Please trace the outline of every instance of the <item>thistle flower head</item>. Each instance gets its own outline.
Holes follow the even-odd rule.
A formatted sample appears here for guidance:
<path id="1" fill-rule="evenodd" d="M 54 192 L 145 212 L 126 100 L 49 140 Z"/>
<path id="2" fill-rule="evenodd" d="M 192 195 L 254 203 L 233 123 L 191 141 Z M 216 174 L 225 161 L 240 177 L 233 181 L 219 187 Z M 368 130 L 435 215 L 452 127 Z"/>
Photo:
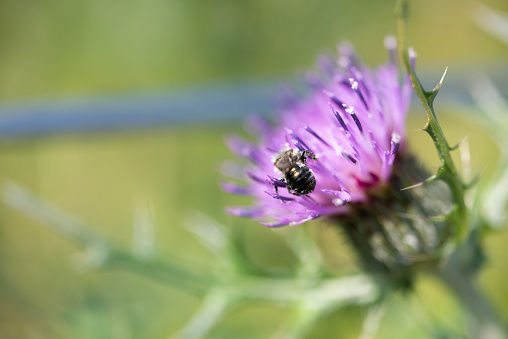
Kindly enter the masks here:
<path id="1" fill-rule="evenodd" d="M 307 74 L 305 81 L 309 91 L 303 98 L 289 97 L 284 108 L 279 112 L 277 125 L 270 125 L 259 119 L 250 119 L 248 127 L 257 134 L 258 141 L 254 144 L 235 137 L 228 139 L 228 145 L 234 153 L 248 160 L 250 164 L 245 170 L 247 187 L 225 182 L 223 188 L 228 192 L 253 196 L 255 201 L 253 206 L 228 208 L 231 214 L 259 219 L 263 225 L 274 227 L 299 224 L 324 216 L 348 215 L 354 206 L 368 203 L 372 195 L 390 185 L 395 160 L 405 148 L 405 119 L 410 100 L 411 86 L 407 79 L 401 82 L 395 58 L 396 41 L 389 37 L 385 43 L 391 57 L 389 62 L 374 71 L 362 65 L 350 44 L 339 45 L 339 57 L 334 59 L 325 57 L 319 57 L 317 70 Z"/>

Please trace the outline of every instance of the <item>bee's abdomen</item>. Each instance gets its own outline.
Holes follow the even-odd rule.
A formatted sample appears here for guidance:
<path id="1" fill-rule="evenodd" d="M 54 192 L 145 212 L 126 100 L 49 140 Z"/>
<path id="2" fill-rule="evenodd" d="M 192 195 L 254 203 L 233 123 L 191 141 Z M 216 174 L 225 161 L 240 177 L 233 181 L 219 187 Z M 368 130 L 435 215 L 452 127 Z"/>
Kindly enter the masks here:
<path id="1" fill-rule="evenodd" d="M 287 180 L 291 187 L 297 194 L 301 195 L 308 194 L 314 191 L 316 185 L 316 181 L 313 172 L 306 166 L 299 166 L 295 164 L 290 168 L 287 174 Z"/>

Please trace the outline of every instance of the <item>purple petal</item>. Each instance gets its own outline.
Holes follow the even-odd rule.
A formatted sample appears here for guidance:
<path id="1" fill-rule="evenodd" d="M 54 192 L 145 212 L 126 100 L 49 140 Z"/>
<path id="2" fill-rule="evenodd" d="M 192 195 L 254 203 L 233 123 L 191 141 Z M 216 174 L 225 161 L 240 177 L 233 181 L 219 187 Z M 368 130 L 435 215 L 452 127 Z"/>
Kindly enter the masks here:
<path id="1" fill-rule="evenodd" d="M 251 161 L 252 162 L 258 164 L 262 163 L 262 158 L 257 150 L 255 145 L 247 142 L 243 140 L 237 136 L 231 136 L 227 138 L 226 143 L 230 150 L 239 156 Z"/>
<path id="2" fill-rule="evenodd" d="M 226 212 L 231 215 L 242 217 L 256 218 L 262 216 L 263 212 L 259 209 L 250 207 L 238 206 L 232 206 L 234 207 L 230 207 L 226 208 Z"/>
<path id="3" fill-rule="evenodd" d="M 289 129 L 286 129 L 287 133 L 295 140 L 300 144 L 307 150 L 312 151 L 298 136 L 295 132 Z"/>
<path id="4" fill-rule="evenodd" d="M 353 78 L 351 78 L 349 79 L 351 86 L 351 87 L 356 93 L 359 97 L 363 104 L 366 109 L 369 110 L 369 107 L 359 87 L 359 83 Z"/>
<path id="5" fill-rule="evenodd" d="M 309 215 L 304 218 L 300 219 L 282 218 L 277 222 L 261 222 L 260 224 L 271 228 L 275 228 L 283 226 L 293 226 L 301 224 L 307 221 L 309 221 L 315 219 L 320 216 L 316 215 Z"/>
<path id="6" fill-rule="evenodd" d="M 348 129 L 346 125 L 339 112 L 340 111 L 338 111 L 332 107 L 332 111 L 334 115 L 340 124 L 344 131 L 348 131 Z"/>
<path id="7" fill-rule="evenodd" d="M 341 191 L 326 189 L 322 189 L 322 192 L 333 195 L 333 196 L 337 198 L 339 200 L 335 200 L 334 203 L 336 206 L 340 206 L 344 205 L 350 201 L 351 199 L 351 194 L 347 191 Z"/>
<path id="8" fill-rule="evenodd" d="M 249 178 L 256 182 L 265 184 L 267 182 L 261 178 L 250 171 L 245 171 L 245 172 Z"/>
<path id="9" fill-rule="evenodd" d="M 325 141 L 315 132 L 308 126 L 304 126 L 304 129 L 316 138 L 325 145 L 329 147 L 329 144 Z"/>
<path id="10" fill-rule="evenodd" d="M 308 95 L 300 97 L 299 92 L 291 92 L 290 103 L 281 111 L 280 124 L 272 126 L 255 117 L 248 120 L 247 127 L 252 133 L 259 136 L 257 145 L 236 137 L 228 139 L 228 145 L 236 154 L 253 162 L 256 166 L 245 172 L 249 186 L 243 186 L 232 183 L 223 183 L 222 187 L 225 191 L 237 194 L 253 194 L 256 200 L 251 208 L 231 208 L 229 213 L 264 220 L 263 224 L 270 227 L 278 227 L 286 225 L 297 225 L 321 216 L 346 214 L 351 210 L 351 203 L 359 204 L 368 203 L 372 190 L 389 185 L 395 160 L 404 144 L 405 119 L 410 99 L 411 89 L 407 76 L 401 85 L 399 71 L 396 65 L 396 40 L 388 37 L 385 42 L 391 56 L 391 62 L 379 68 L 374 72 L 362 65 L 350 43 L 339 47 L 341 55 L 339 59 L 320 58 L 321 69 L 316 72 L 309 72 L 306 76 Z M 284 150 L 290 149 L 303 151 L 307 150 L 319 155 L 319 161 L 307 163 L 315 178 L 317 190 L 305 196 L 295 196 L 286 192 L 287 183 L 277 176 L 272 157 Z"/>
<path id="11" fill-rule="evenodd" d="M 281 201 L 282 202 L 290 202 L 295 200 L 294 198 L 282 196 L 278 194 L 274 193 L 271 193 L 267 191 L 263 191 L 267 194 L 272 197 Z"/>
<path id="12" fill-rule="evenodd" d="M 233 183 L 228 182 L 224 182 L 220 185 L 222 189 L 222 190 L 229 193 L 239 195 L 250 195 L 252 194 L 251 189 L 251 187 L 247 186 L 243 186 L 237 185 Z"/>
<path id="13" fill-rule="evenodd" d="M 286 182 L 280 180 L 275 178 L 276 177 L 268 176 L 268 179 L 266 179 L 266 182 L 271 185 L 275 187 L 280 187 L 284 188 L 288 186 L 287 185 Z"/>

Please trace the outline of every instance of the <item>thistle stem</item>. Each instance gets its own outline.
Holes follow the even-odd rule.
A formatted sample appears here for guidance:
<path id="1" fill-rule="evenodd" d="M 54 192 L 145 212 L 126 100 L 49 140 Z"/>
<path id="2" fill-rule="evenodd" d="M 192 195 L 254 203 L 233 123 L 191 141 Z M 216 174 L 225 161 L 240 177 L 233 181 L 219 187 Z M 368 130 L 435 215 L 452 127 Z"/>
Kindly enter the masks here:
<path id="1" fill-rule="evenodd" d="M 440 167 L 434 177 L 443 181 L 447 184 L 452 194 L 454 205 L 454 211 L 450 213 L 449 221 L 455 225 L 458 242 L 464 245 L 464 241 L 468 235 L 468 212 L 464 197 L 467 186 L 462 180 L 458 173 L 450 154 L 451 148 L 445 138 L 434 111 L 433 102 L 442 84 L 443 78 L 431 92 L 425 91 L 412 66 L 405 44 L 405 29 L 409 14 L 409 0 L 399 0 L 397 9 L 398 21 L 398 49 L 401 62 L 409 77 L 415 92 L 421 101 L 422 105 L 427 112 L 428 120 L 424 129 L 431 137 L 437 150 L 440 160 Z M 433 274 L 449 287 L 467 310 L 470 315 L 475 319 L 474 338 L 507 339 L 508 335 L 505 327 L 488 301 L 478 288 L 473 278 L 473 272 L 467 270 L 467 264 L 460 260 L 460 248 L 456 248 L 456 252 L 445 266 L 438 269 L 433 270 Z"/>
<path id="2" fill-rule="evenodd" d="M 451 148 L 448 143 L 441 128 L 434 111 L 433 104 L 435 98 L 442 84 L 444 76 L 435 88 L 429 92 L 424 89 L 412 66 L 405 42 L 405 30 L 406 24 L 409 14 L 409 0 L 400 0 L 397 7 L 398 21 L 398 50 L 400 60 L 410 79 L 412 86 L 427 114 L 428 118 L 427 123 L 423 129 L 427 132 L 432 139 L 434 143 L 440 159 L 440 167 L 432 179 L 441 179 L 447 184 L 451 192 L 455 204 L 454 209 L 449 215 L 450 219 L 456 227 L 456 232 L 459 243 L 466 239 L 468 228 L 468 214 L 467 207 L 465 203 L 465 192 L 467 185 L 464 184 L 455 166 L 450 153 Z"/>

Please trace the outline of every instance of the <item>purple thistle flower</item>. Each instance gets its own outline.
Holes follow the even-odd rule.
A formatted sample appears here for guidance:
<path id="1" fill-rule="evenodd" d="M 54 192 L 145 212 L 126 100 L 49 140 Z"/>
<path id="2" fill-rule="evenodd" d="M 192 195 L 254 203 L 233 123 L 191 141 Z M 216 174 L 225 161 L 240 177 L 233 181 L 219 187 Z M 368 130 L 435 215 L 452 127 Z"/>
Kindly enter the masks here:
<path id="1" fill-rule="evenodd" d="M 228 212 L 234 215 L 253 218 L 270 227 L 299 224 L 324 216 L 347 215 L 352 207 L 368 203 L 375 192 L 389 186 L 396 157 L 405 151 L 405 120 L 410 100 L 411 86 L 407 77 L 401 84 L 395 57 L 396 42 L 394 38 L 387 38 L 385 44 L 391 56 L 390 62 L 374 71 L 362 65 L 349 43 L 339 46 L 339 58 L 335 60 L 323 57 L 318 59 L 319 70 L 308 74 L 306 78 L 310 92 L 299 101 L 293 97 L 279 114 L 277 126 L 272 126 L 258 118 L 249 120 L 249 130 L 257 132 L 258 143 L 251 143 L 236 137 L 229 138 L 228 145 L 233 152 L 249 161 L 250 165 L 246 169 L 247 185 L 241 186 L 231 183 L 223 183 L 223 189 L 234 194 L 249 195 L 255 198 L 254 206 L 229 208 Z M 315 188 L 308 194 L 298 195 L 281 171 L 274 164 L 279 156 L 290 149 L 295 156 L 314 154 L 316 159 L 299 160 L 300 167 L 308 167 L 315 178 Z"/>

